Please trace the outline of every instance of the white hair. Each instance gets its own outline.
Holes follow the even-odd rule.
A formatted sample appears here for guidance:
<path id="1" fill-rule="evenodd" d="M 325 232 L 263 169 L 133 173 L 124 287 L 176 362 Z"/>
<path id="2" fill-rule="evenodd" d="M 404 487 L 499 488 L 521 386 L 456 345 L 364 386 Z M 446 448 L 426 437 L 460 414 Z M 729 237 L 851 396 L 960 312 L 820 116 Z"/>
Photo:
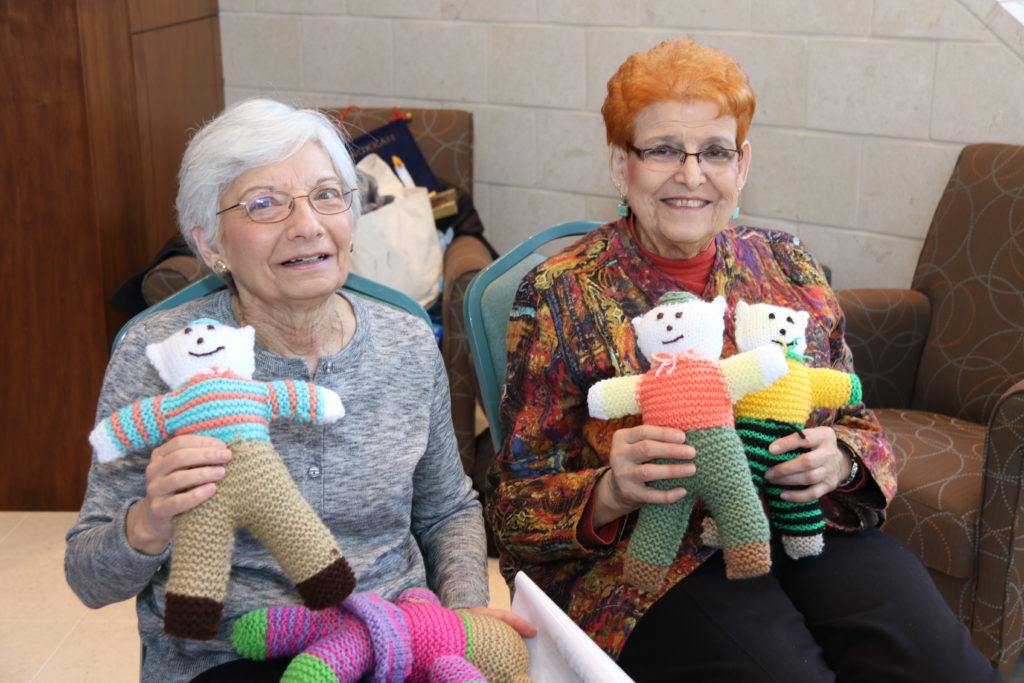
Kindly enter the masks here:
<path id="1" fill-rule="evenodd" d="M 222 195 L 241 174 L 253 168 L 283 162 L 310 141 L 315 142 L 327 153 L 344 185 L 353 190 L 351 209 L 353 221 L 357 220 L 361 209 L 355 167 L 345 145 L 345 133 L 323 113 L 310 109 L 299 109 L 271 99 L 248 99 L 231 106 L 201 128 L 191 139 L 185 151 L 179 173 L 179 189 L 176 202 L 179 230 L 193 252 L 199 255 L 192 233 L 193 226 L 201 227 L 208 243 L 214 244 L 217 236 L 219 202 Z"/>

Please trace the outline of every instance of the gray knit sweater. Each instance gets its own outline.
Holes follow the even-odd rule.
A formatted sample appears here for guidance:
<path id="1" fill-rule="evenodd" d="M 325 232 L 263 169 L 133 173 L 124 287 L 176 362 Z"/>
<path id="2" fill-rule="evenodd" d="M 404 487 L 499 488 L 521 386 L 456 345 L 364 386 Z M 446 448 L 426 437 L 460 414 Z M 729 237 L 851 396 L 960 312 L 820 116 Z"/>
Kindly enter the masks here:
<path id="1" fill-rule="evenodd" d="M 358 580 L 356 591 L 371 591 L 390 598 L 409 586 L 430 586 L 448 607 L 470 607 L 488 603 L 485 540 L 480 504 L 461 467 L 451 421 L 447 378 L 431 331 L 419 319 L 360 297 L 345 295 L 354 307 L 358 326 L 350 344 L 337 355 L 321 358 L 314 381 L 339 392 L 347 413 L 340 421 L 329 425 L 274 423 L 270 437 L 306 499 L 334 533 Z M 168 637 L 161 631 L 169 549 L 156 556 L 140 554 L 126 543 L 125 519 L 128 508 L 143 497 L 149 452 L 138 452 L 104 465 L 93 460 L 80 517 L 67 536 L 65 567 L 68 583 L 85 604 L 93 608 L 136 597 L 143 656 L 143 680 L 184 681 L 217 664 L 236 658 L 229 641 L 232 623 L 244 612 L 263 606 L 299 603 L 299 596 L 268 551 L 245 530 L 237 533 L 230 583 L 221 628 L 215 641 L 192 641 Z M 132 328 L 110 360 L 99 399 L 97 420 L 138 399 L 169 391 L 145 358 L 144 349 L 201 316 L 237 326 L 226 291 L 150 316 Z M 304 359 L 279 357 L 257 348 L 255 378 L 266 381 L 282 379 L 313 380 Z"/>

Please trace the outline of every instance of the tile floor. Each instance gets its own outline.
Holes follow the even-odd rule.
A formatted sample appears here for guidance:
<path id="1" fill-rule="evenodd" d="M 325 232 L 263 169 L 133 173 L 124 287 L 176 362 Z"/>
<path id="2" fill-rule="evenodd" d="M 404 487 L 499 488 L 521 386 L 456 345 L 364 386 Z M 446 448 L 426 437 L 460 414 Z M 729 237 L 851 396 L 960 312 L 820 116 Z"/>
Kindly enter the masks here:
<path id="1" fill-rule="evenodd" d="M 77 515 L 69 512 L 0 512 L 0 682 L 12 683 L 126 683 L 139 680 L 139 645 L 133 601 L 129 601 L 94 610 L 87 609 L 68 588 L 63 572 L 64 537 Z M 492 606 L 509 608 L 508 590 L 497 574 L 496 560 L 491 559 L 490 568 Z"/>

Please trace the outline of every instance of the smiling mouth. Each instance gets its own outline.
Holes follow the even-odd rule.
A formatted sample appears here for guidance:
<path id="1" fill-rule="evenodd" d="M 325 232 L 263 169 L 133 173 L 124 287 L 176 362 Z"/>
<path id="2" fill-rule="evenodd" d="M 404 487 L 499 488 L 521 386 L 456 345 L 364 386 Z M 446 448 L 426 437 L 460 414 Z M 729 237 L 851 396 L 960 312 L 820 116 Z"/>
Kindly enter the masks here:
<path id="1" fill-rule="evenodd" d="M 795 339 L 790 342 L 784 342 L 780 340 L 774 339 L 771 342 L 780 345 L 783 349 L 788 351 L 790 347 L 796 344 L 797 340 Z"/>
<path id="2" fill-rule="evenodd" d="M 224 350 L 226 348 L 222 345 L 211 351 L 206 353 L 200 353 L 188 352 L 190 356 L 197 357 L 204 357 L 212 355 Z"/>
<path id="3" fill-rule="evenodd" d="M 281 265 L 285 266 L 309 264 L 325 260 L 328 258 L 328 254 L 319 254 L 313 256 L 301 257 L 285 261 Z"/>
<path id="4" fill-rule="evenodd" d="M 709 202 L 711 201 L 698 199 L 682 199 L 668 198 L 661 201 L 670 206 L 681 208 L 701 208 L 711 203 Z"/>
<path id="5" fill-rule="evenodd" d="M 672 344 L 683 339 L 684 339 L 685 335 L 681 334 L 675 338 L 661 342 L 665 345 Z"/>

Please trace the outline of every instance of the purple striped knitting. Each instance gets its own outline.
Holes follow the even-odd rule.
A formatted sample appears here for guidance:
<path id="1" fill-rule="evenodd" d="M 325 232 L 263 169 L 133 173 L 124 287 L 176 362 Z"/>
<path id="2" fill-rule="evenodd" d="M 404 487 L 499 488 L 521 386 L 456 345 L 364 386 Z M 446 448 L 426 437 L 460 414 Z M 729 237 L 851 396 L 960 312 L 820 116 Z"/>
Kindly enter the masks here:
<path id="1" fill-rule="evenodd" d="M 344 609 L 330 608 L 323 610 L 277 609 L 267 610 L 267 658 L 274 658 L 293 655 L 306 649 L 307 645 L 329 634 L 349 629 L 360 622 Z"/>
<path id="2" fill-rule="evenodd" d="M 370 642 L 373 650 L 375 667 L 372 682 L 377 683 L 401 683 L 409 677 L 413 664 L 412 640 L 406 620 L 401 610 L 392 603 L 375 594 L 359 593 L 350 596 L 341 604 L 362 620 L 369 633 Z"/>

